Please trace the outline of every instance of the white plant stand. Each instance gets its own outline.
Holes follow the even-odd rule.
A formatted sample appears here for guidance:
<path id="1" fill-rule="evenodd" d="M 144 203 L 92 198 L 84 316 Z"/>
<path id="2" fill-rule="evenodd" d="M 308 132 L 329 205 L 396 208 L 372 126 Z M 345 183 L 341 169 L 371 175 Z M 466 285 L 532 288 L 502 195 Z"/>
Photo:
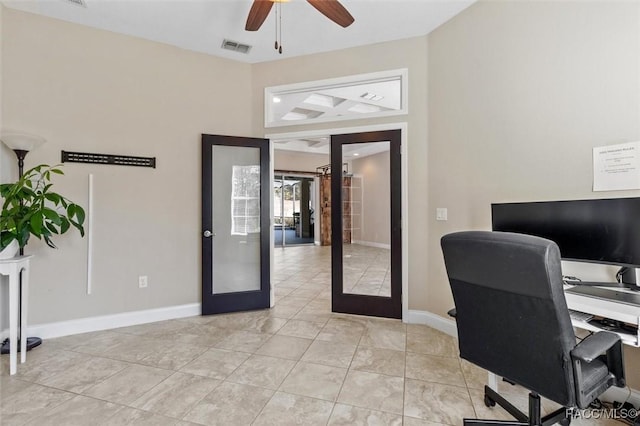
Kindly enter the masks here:
<path id="1" fill-rule="evenodd" d="M 9 276 L 9 336 L 10 342 L 18 342 L 18 324 L 20 324 L 20 331 L 19 329 L 20 341 L 21 363 L 26 362 L 27 342 L 26 334 L 27 324 L 28 286 L 30 261 L 31 255 L 0 260 L 0 275 Z M 12 344 L 10 350 L 10 375 L 14 375 L 17 370 L 17 344 Z M 18 316 L 20 311 L 20 319 Z"/>

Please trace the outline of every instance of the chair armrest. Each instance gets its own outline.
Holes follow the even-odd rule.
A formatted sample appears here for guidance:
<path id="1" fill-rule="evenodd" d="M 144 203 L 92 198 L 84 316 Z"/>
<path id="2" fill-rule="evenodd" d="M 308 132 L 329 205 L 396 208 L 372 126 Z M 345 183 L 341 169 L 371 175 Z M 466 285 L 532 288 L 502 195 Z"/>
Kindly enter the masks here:
<path id="1" fill-rule="evenodd" d="M 622 339 L 617 334 L 603 331 L 604 332 L 598 332 L 589 336 L 580 342 L 571 352 L 571 357 L 589 363 L 599 356 L 606 352 L 618 342 Z"/>
<path id="2" fill-rule="evenodd" d="M 576 345 L 570 353 L 574 368 L 574 377 L 576 389 L 576 402 L 579 408 L 587 408 L 589 404 L 610 386 L 625 387 L 624 363 L 623 359 L 622 342 L 619 335 L 610 332 L 602 331 L 589 336 Z M 608 371 L 607 381 L 597 384 L 594 388 L 594 383 L 587 385 L 583 376 L 583 371 L 588 371 L 588 365 L 597 360 L 605 363 Z"/>

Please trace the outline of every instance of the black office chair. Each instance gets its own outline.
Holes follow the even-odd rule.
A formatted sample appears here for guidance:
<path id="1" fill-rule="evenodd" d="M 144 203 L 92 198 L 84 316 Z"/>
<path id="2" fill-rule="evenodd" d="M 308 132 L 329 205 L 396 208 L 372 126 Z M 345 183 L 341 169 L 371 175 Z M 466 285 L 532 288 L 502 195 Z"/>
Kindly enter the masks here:
<path id="1" fill-rule="evenodd" d="M 559 422 L 566 426 L 571 422 L 570 408 L 585 408 L 610 386 L 625 386 L 622 349 L 619 336 L 609 332 L 598 332 L 589 336 L 577 344 L 564 296 L 559 249 L 554 242 L 533 236 L 499 232 L 468 231 L 445 235 L 441 241 L 447 272 L 455 303 L 455 316 L 458 333 L 460 357 L 530 391 L 528 417 L 487 385 L 484 400 L 486 406 L 494 406 L 496 402 L 518 420 L 509 422 L 464 419 L 464 425 L 488 424 L 501 425 L 549 425 Z M 540 395 L 565 407 L 541 418 Z"/>

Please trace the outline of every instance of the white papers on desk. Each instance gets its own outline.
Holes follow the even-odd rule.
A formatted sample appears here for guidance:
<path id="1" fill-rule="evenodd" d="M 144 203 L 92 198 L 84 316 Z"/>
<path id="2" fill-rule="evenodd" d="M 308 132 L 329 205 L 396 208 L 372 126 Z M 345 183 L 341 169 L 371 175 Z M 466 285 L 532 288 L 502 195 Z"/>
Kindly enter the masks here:
<path id="1" fill-rule="evenodd" d="M 619 144 L 593 148 L 593 191 L 628 190 L 640 189 L 640 142 L 632 142 L 630 143 Z"/>

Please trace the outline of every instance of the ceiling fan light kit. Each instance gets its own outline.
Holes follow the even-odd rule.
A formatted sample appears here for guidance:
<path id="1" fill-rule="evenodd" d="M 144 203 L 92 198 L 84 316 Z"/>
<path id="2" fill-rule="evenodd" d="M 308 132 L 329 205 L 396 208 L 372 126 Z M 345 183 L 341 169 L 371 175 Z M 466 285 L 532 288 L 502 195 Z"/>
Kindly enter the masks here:
<path id="1" fill-rule="evenodd" d="M 281 55 L 283 51 L 282 46 L 282 12 L 281 3 L 290 1 L 288 0 L 254 0 L 246 21 L 245 30 L 250 31 L 257 31 L 262 25 L 266 19 L 272 8 L 274 3 L 277 3 L 275 11 L 276 17 L 276 40 L 273 46 Z M 338 0 L 307 0 L 315 9 L 337 24 L 345 28 L 354 23 L 354 18 Z"/>

